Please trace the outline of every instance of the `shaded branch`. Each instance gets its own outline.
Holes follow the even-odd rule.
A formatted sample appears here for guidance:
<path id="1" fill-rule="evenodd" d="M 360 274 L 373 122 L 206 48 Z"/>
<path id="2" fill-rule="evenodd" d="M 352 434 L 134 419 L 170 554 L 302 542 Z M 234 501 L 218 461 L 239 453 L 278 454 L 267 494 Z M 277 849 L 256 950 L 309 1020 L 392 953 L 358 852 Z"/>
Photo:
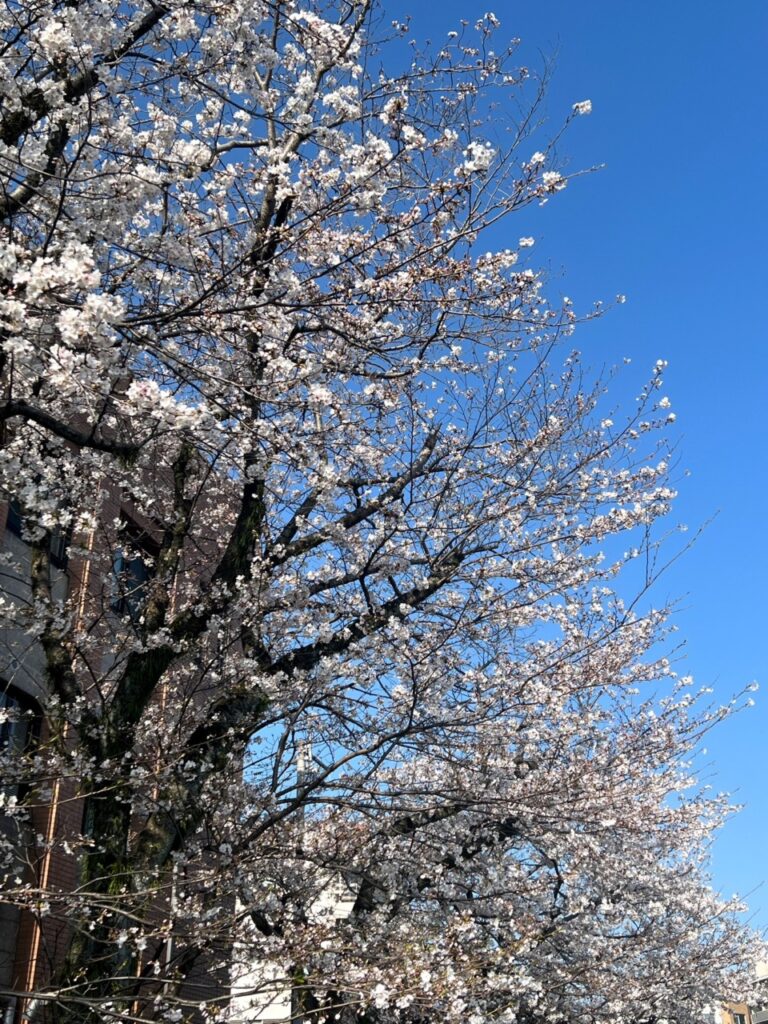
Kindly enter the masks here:
<path id="1" fill-rule="evenodd" d="M 13 399 L 0 406 L 0 422 L 19 417 L 38 424 L 57 436 L 79 448 L 87 448 L 127 458 L 133 457 L 141 450 L 142 444 L 138 442 L 123 442 L 110 440 L 97 436 L 95 431 L 81 431 L 63 422 L 51 414 L 20 399 Z"/>

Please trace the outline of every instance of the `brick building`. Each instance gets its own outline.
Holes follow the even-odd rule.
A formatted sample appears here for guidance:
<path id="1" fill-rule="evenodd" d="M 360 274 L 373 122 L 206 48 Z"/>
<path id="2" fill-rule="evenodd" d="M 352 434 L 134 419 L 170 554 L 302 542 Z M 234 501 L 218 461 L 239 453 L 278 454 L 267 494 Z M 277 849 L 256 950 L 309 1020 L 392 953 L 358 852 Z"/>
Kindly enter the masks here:
<path id="1" fill-rule="evenodd" d="M 31 546 L 24 538 L 23 521 L 17 504 L 3 501 L 0 505 L 0 552 L 3 556 L 0 615 L 0 708 L 10 714 L 0 726 L 0 746 L 19 750 L 31 743 L 44 744 L 48 741 L 47 724 L 40 710 L 44 696 L 45 658 L 40 642 L 31 640 L 24 621 L 24 611 L 31 599 Z M 50 801 L 32 808 L 30 820 L 19 827 L 9 815 L 0 813 L 0 830 L 13 841 L 17 854 L 12 883 L 30 883 L 36 887 L 69 890 L 77 883 L 77 863 L 65 851 L 68 837 L 82 829 L 83 803 L 75 798 L 75 782 L 57 778 L 50 789 Z M 30 992 L 49 975 L 52 965 L 58 961 L 65 938 L 65 924 L 54 917 L 20 910 L 12 901 L 0 903 L 0 992 Z M 55 600 L 64 600 L 81 588 L 84 561 L 76 558 L 66 561 L 64 540 L 55 534 L 50 540 L 51 593 Z M 0 1003 L 6 1023 L 16 1018 L 25 1009 L 15 996 L 0 994 Z M 1 786 L 6 805 L 19 797 L 19 786 L 12 781 Z"/>
<path id="2" fill-rule="evenodd" d="M 8 811 L 23 794 L 20 780 L 0 777 L 0 833 L 10 840 L 14 852 L 11 870 L 0 873 L 0 1019 L 3 1024 L 23 1022 L 34 992 L 46 984 L 61 961 L 72 933 L 64 916 L 53 907 L 22 908 L 13 894 L 29 890 L 70 893 L 78 884 L 77 838 L 88 832 L 84 800 L 78 796 L 78 779 L 63 777 L 53 778 L 36 805 L 27 798 L 29 819 L 20 819 Z M 55 532 L 45 538 L 47 585 L 52 601 L 63 604 L 91 643 L 73 665 L 87 699 L 90 679 L 107 680 L 115 656 L 112 638 L 119 623 L 124 627 L 140 609 L 160 539 L 158 524 L 151 522 L 112 488 L 103 491 L 98 524 L 85 535 L 66 538 Z M 30 634 L 35 548 L 24 525 L 22 510 L 14 500 L 0 500 L 0 751 L 43 750 L 53 737 L 43 709 L 46 702 L 46 657 L 41 643 Z M 176 586 L 179 596 L 205 578 L 216 558 L 216 543 L 211 539 L 195 545 L 194 555 L 186 557 Z M 220 990 L 220 978 L 203 980 L 204 968 L 187 982 L 191 997 L 208 995 L 212 983 Z M 207 696 L 202 685 L 188 705 L 192 722 L 205 707 Z M 169 488 L 161 470 L 154 482 L 160 501 Z M 67 726 L 56 740 L 67 745 Z"/>

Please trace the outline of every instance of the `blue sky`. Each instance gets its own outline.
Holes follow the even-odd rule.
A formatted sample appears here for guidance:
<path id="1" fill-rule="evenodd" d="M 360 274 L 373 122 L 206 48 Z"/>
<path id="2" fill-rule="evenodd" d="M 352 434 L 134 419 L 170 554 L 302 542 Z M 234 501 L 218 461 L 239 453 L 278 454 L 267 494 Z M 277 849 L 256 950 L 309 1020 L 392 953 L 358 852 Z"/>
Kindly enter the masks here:
<path id="1" fill-rule="evenodd" d="M 574 182 L 543 209 L 527 213 L 503 233 L 535 235 L 537 263 L 550 267 L 552 288 L 585 303 L 626 293 L 627 303 L 581 331 L 575 342 L 595 369 L 631 358 L 633 365 L 615 394 L 628 402 L 657 357 L 669 360 L 665 389 L 677 415 L 680 495 L 675 518 L 694 529 L 709 522 L 698 542 L 662 579 L 656 599 L 680 598 L 677 623 L 687 648 L 680 672 L 690 673 L 722 703 L 753 679 L 763 683 L 753 708 L 722 724 L 711 736 L 702 763 L 709 782 L 745 806 L 717 839 L 712 856 L 713 881 L 724 893 L 746 893 L 755 926 L 768 929 L 768 871 L 764 850 L 768 835 L 768 788 L 762 753 L 768 727 L 767 604 L 768 559 L 764 523 L 767 471 L 765 415 L 768 368 L 765 321 L 768 223 L 768 95 L 763 68 L 768 41 L 768 3 L 762 0 L 656 2 L 543 0 L 531 5 L 492 0 L 444 0 L 440 2 L 386 0 L 392 18 L 412 14 L 412 36 L 440 43 L 462 17 L 473 22 L 490 8 L 502 22 L 501 36 L 521 36 L 520 61 L 534 68 L 556 55 L 547 109 L 554 130 L 577 100 L 592 99 L 593 113 L 577 120 L 559 149 L 572 170 L 603 163 L 605 169 Z"/>

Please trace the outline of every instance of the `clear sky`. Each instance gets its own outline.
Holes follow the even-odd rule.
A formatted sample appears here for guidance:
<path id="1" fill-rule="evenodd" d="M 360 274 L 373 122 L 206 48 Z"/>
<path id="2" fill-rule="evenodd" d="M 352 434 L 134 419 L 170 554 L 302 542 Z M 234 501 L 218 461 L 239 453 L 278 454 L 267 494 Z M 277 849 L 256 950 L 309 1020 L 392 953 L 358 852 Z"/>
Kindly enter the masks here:
<path id="1" fill-rule="evenodd" d="M 692 549 L 670 569 L 660 585 L 656 603 L 669 596 L 681 599 L 677 620 L 687 650 L 680 670 L 713 689 L 719 703 L 753 680 L 763 683 L 753 708 L 726 722 L 711 735 L 703 763 L 711 785 L 745 806 L 718 838 L 711 857 L 714 882 L 722 892 L 746 894 L 756 927 L 768 928 L 768 775 L 764 753 L 768 728 L 766 499 L 768 495 L 766 444 L 768 269 L 768 93 L 764 68 L 768 51 L 768 2 L 764 0 L 649 0 L 541 0 L 528 4 L 497 0 L 385 0 L 391 18 L 412 14 L 413 37 L 441 42 L 462 17 L 473 22 L 489 9 L 502 21 L 502 37 L 521 36 L 520 61 L 534 68 L 556 56 L 547 110 L 554 128 L 577 100 L 592 99 L 593 114 L 578 119 L 560 147 L 572 170 L 601 163 L 606 168 L 569 185 L 565 192 L 509 227 L 513 236 L 535 234 L 538 263 L 551 268 L 552 288 L 584 303 L 625 293 L 628 301 L 602 321 L 582 329 L 575 342 L 595 369 L 632 358 L 629 376 L 616 394 L 629 400 L 656 358 L 669 359 L 665 390 L 677 415 L 680 495 L 675 518 L 694 529 L 712 520 Z"/>

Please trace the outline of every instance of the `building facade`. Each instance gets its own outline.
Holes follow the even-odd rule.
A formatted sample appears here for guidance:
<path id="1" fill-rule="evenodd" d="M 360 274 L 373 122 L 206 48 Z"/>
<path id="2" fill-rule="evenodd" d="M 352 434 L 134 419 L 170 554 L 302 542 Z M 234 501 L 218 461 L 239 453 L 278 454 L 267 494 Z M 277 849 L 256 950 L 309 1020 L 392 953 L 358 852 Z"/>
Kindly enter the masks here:
<path id="1" fill-rule="evenodd" d="M 7 1024 L 24 1014 L 24 999 L 11 993 L 33 992 L 39 983 L 47 979 L 66 942 L 66 923 L 48 915 L 42 905 L 35 914 L 13 902 L 13 893 L 27 885 L 37 889 L 71 890 L 77 882 L 77 860 L 66 852 L 72 835 L 81 832 L 83 808 L 73 780 L 54 779 L 46 800 L 31 805 L 28 819 L 19 819 L 10 812 L 22 794 L 21 783 L 12 778 L 0 785 L 0 831 L 13 850 L 11 863 L 4 865 L 4 888 L 10 897 L 0 902 L 0 994 L 0 1008 Z M 17 754 L 31 744 L 44 745 L 51 739 L 42 709 L 45 696 L 45 656 L 39 640 L 30 632 L 26 612 L 33 600 L 31 581 L 33 548 L 25 538 L 22 516 L 14 501 L 0 501 L 0 556 L 2 560 L 2 584 L 0 588 L 0 711 L 4 712 L 0 725 L 0 750 Z M 49 537 L 50 588 L 53 600 L 64 602 L 82 585 L 82 559 L 67 560 L 63 537 Z"/>

